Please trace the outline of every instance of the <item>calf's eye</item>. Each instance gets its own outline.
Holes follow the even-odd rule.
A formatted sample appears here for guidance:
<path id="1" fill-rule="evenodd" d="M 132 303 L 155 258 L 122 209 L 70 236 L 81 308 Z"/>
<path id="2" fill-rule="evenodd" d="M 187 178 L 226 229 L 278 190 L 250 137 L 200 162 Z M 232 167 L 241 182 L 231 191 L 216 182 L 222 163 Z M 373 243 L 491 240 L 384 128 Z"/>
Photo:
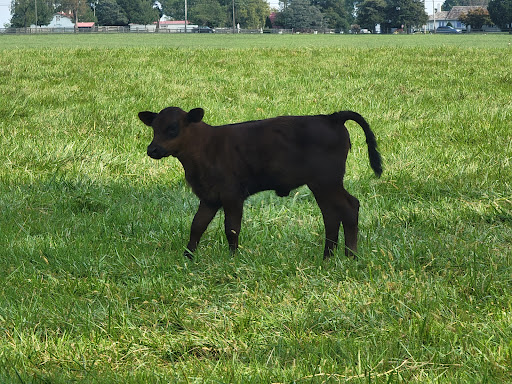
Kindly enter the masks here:
<path id="1" fill-rule="evenodd" d="M 179 133 L 179 124 L 172 124 L 168 126 L 167 131 L 170 137 L 176 137 Z"/>

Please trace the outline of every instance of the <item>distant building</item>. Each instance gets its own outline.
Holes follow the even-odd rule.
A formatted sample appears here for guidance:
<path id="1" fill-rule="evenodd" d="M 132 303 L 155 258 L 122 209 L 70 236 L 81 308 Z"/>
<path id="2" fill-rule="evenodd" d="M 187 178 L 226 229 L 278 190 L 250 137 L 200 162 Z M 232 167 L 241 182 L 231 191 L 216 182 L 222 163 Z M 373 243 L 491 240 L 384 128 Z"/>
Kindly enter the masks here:
<path id="1" fill-rule="evenodd" d="M 91 31 L 94 29 L 95 25 L 95 23 L 93 22 L 78 22 L 77 24 L 77 28 L 81 31 Z"/>
<path id="2" fill-rule="evenodd" d="M 441 26 L 446 26 L 449 24 L 456 29 L 461 30 L 465 30 L 467 29 L 466 25 L 459 20 L 461 15 L 480 8 L 487 10 L 487 6 L 455 6 L 449 11 L 440 11 L 436 12 L 434 16 L 429 15 L 429 19 L 427 25 L 427 30 L 432 31 L 437 28 Z M 498 27 L 492 26 L 483 26 L 482 30 L 489 31 L 499 31 Z"/>
<path id="3" fill-rule="evenodd" d="M 70 28 L 74 28 L 75 26 L 73 20 L 71 16 L 63 12 L 59 12 L 59 13 L 54 14 L 52 19 L 48 25 L 42 26 L 40 27 L 42 28 L 65 29 Z M 31 24 L 31 28 L 36 28 L 36 26 Z"/>
<path id="4" fill-rule="evenodd" d="M 183 32 L 185 31 L 185 21 L 183 20 L 173 20 L 169 21 L 160 21 L 160 29 L 164 30 L 165 29 L 170 31 Z M 197 28 L 199 26 L 197 25 L 192 25 L 187 19 L 187 32 L 191 31 L 193 28 Z M 158 22 L 154 22 L 155 26 Z"/>
<path id="5" fill-rule="evenodd" d="M 159 27 L 161 32 L 185 32 L 185 20 L 174 20 L 170 21 L 166 20 L 167 21 L 159 21 Z M 147 25 L 139 24 L 133 24 L 133 23 L 129 25 L 131 32 L 155 32 L 157 28 L 157 21 L 152 24 Z M 198 29 L 198 25 L 192 25 L 187 19 L 186 28 L 186 32 L 192 32 L 194 28 Z"/>

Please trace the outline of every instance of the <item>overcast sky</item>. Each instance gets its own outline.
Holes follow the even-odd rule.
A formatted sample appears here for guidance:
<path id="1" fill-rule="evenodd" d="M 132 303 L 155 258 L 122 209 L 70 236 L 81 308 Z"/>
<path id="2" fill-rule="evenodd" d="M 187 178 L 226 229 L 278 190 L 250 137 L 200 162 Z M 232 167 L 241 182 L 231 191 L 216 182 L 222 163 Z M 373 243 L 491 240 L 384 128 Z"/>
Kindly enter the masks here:
<path id="1" fill-rule="evenodd" d="M 0 28 L 3 28 L 5 23 L 9 22 L 11 16 L 10 13 L 10 1 L 8 0 L 0 0 Z"/>

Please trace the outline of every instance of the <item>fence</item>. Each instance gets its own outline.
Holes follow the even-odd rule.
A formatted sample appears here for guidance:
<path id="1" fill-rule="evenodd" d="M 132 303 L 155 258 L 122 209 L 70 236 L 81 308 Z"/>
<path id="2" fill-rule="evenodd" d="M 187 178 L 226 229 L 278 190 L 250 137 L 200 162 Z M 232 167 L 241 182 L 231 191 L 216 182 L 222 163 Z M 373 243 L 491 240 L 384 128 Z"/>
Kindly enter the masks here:
<path id="1" fill-rule="evenodd" d="M 130 32 L 130 28 L 123 26 L 97 26 L 90 28 L 47 28 L 43 27 L 31 28 L 8 28 L 0 29 L 0 33 L 13 34 L 62 34 L 85 33 L 121 33 Z"/>
<path id="2" fill-rule="evenodd" d="M 150 28 L 131 28 L 128 26 L 96 26 L 88 28 L 47 28 L 43 27 L 31 28 L 0 28 L 0 33 L 11 34 L 52 34 L 95 33 L 154 33 L 184 33 L 184 29 L 170 29 L 162 28 L 158 29 Z M 246 29 L 220 28 L 216 28 L 214 33 L 221 34 L 230 34 L 234 33 L 247 34 L 292 34 L 296 33 L 323 34 L 329 34 L 336 33 L 334 29 L 309 30 L 279 29 Z M 187 33 L 195 32 L 192 30 L 187 30 Z"/>

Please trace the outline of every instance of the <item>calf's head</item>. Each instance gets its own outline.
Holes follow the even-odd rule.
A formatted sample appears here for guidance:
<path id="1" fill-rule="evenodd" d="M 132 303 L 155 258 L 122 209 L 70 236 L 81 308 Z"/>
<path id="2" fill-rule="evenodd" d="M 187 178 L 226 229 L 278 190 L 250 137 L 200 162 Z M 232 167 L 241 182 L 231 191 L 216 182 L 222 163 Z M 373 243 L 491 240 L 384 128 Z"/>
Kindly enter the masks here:
<path id="1" fill-rule="evenodd" d="M 202 119 L 204 115 L 204 110 L 200 108 L 191 109 L 188 113 L 177 107 L 170 107 L 164 109 L 158 113 L 147 111 L 139 112 L 138 116 L 141 121 L 145 124 L 152 127 L 154 135 L 152 141 L 147 149 L 147 153 L 151 158 L 158 159 L 172 155 L 177 156 L 183 148 L 183 138 L 190 124 L 199 123 Z"/>

